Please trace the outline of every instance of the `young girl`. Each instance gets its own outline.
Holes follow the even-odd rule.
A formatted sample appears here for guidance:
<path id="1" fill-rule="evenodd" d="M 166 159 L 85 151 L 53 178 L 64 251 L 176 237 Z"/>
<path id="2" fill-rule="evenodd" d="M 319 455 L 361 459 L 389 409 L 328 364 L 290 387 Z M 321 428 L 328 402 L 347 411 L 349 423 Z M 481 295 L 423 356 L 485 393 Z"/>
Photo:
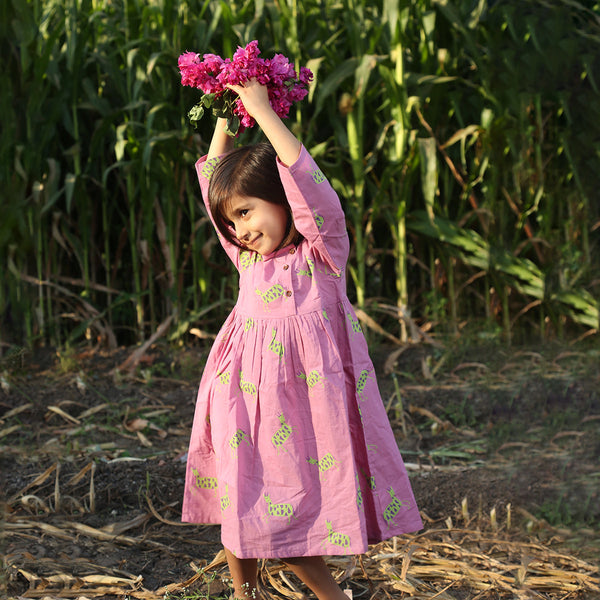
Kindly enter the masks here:
<path id="1" fill-rule="evenodd" d="M 380 396 L 362 330 L 346 294 L 345 267 L 350 247 L 340 200 L 310 155 L 272 110 L 266 89 L 253 80 L 242 86 L 231 86 L 271 143 L 233 149 L 233 141 L 224 131 L 225 120 L 218 120 L 208 154 L 195 164 L 202 193 L 225 250 L 241 275 L 238 301 L 214 343 L 201 381 L 188 458 L 183 514 L 184 522 L 221 523 L 221 534 L 233 582 L 235 598 L 256 597 L 257 558 L 280 558 L 322 600 L 346 599 L 320 555 L 363 554 L 370 544 L 423 527 L 410 484 Z"/>

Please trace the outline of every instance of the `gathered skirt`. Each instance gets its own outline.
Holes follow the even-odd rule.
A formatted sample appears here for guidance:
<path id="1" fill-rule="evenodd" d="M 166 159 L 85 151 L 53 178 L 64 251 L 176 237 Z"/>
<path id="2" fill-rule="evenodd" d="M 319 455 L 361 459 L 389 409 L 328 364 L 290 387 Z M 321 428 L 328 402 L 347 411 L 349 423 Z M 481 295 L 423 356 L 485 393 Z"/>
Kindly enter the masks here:
<path id="1" fill-rule="evenodd" d="M 369 545 L 399 534 L 419 530 L 422 525 L 409 480 L 381 398 L 364 337 L 350 303 L 346 300 L 303 314 L 282 317 L 246 315 L 237 305 L 223 326 L 210 353 L 200 384 L 189 450 L 182 520 L 189 522 L 220 524 L 223 544 L 239 558 L 278 558 L 318 555 L 359 554 L 366 551 Z"/>

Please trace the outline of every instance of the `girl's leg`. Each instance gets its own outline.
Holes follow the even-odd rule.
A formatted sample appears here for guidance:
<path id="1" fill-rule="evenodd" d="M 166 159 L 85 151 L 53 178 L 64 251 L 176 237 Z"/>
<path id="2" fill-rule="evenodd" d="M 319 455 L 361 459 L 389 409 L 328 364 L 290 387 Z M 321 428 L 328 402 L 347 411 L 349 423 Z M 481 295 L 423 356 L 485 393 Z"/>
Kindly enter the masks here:
<path id="1" fill-rule="evenodd" d="M 226 548 L 224 548 L 231 576 L 233 581 L 234 593 L 235 600 L 249 600 L 258 599 L 257 586 L 257 559 L 239 559 L 231 552 Z"/>
<path id="2" fill-rule="evenodd" d="M 296 575 L 309 587 L 319 600 L 348 600 L 348 598 L 335 581 L 330 571 L 322 557 L 315 556 L 307 557 L 289 558 L 281 559 L 290 569 Z"/>

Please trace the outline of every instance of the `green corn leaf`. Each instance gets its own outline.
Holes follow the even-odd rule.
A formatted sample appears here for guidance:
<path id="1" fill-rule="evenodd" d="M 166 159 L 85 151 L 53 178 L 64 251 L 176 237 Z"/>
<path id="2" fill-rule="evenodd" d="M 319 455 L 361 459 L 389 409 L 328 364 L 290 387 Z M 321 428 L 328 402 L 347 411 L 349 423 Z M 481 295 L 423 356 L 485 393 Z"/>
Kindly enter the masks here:
<path id="1" fill-rule="evenodd" d="M 71 210 L 74 192 L 76 187 L 77 179 L 76 175 L 72 173 L 68 173 L 65 178 L 65 192 L 66 202 L 67 214 L 71 214 Z"/>
<path id="2" fill-rule="evenodd" d="M 421 175 L 421 184 L 427 212 L 430 218 L 434 218 L 434 203 L 437 190 L 438 172 L 437 151 L 435 138 L 419 138 L 418 143 L 420 157 Z"/>
<path id="3" fill-rule="evenodd" d="M 598 329 L 600 326 L 600 311 L 598 302 L 587 290 L 581 289 L 562 291 L 555 294 L 551 299 L 560 304 L 559 310 L 568 314 L 574 321 L 593 329 Z"/>
<path id="4" fill-rule="evenodd" d="M 428 84 L 432 84 L 436 85 L 440 84 L 444 84 L 457 81 L 457 78 L 453 76 L 441 76 L 422 73 L 409 72 L 405 76 L 405 84 L 410 86 L 419 87 Z"/>
<path id="5" fill-rule="evenodd" d="M 370 54 L 363 56 L 355 73 L 355 93 L 356 97 L 364 96 L 368 87 L 368 83 L 372 72 L 375 68 L 380 57 Z"/>
<path id="6" fill-rule="evenodd" d="M 357 58 L 352 58 L 346 60 L 335 68 L 326 79 L 322 81 L 320 87 L 316 92 L 316 104 L 314 114 L 315 118 L 320 113 L 325 102 L 338 91 L 344 81 L 355 74 L 359 62 Z"/>

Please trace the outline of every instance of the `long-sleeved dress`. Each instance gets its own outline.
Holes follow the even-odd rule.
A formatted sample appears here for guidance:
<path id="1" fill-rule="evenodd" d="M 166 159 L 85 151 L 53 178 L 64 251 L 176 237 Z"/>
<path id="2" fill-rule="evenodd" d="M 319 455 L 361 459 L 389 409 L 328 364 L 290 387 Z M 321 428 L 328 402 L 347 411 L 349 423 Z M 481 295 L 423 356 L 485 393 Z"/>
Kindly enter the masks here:
<path id="1" fill-rule="evenodd" d="M 346 294 L 345 268 L 349 247 L 344 214 L 334 190 L 304 147 L 297 161 L 289 167 L 277 163 L 296 227 L 305 238 L 299 245 L 286 247 L 264 256 L 240 249 L 221 238 L 222 245 L 239 272 L 239 297 L 213 345 L 200 384 L 188 456 L 182 519 L 187 522 L 221 524 L 221 542 L 239 558 L 281 558 L 299 556 L 353 554 L 365 553 L 369 544 L 423 527 L 397 443 L 386 415 L 361 327 Z M 205 205 L 210 177 L 219 158 L 198 160 L 196 167 Z"/>

